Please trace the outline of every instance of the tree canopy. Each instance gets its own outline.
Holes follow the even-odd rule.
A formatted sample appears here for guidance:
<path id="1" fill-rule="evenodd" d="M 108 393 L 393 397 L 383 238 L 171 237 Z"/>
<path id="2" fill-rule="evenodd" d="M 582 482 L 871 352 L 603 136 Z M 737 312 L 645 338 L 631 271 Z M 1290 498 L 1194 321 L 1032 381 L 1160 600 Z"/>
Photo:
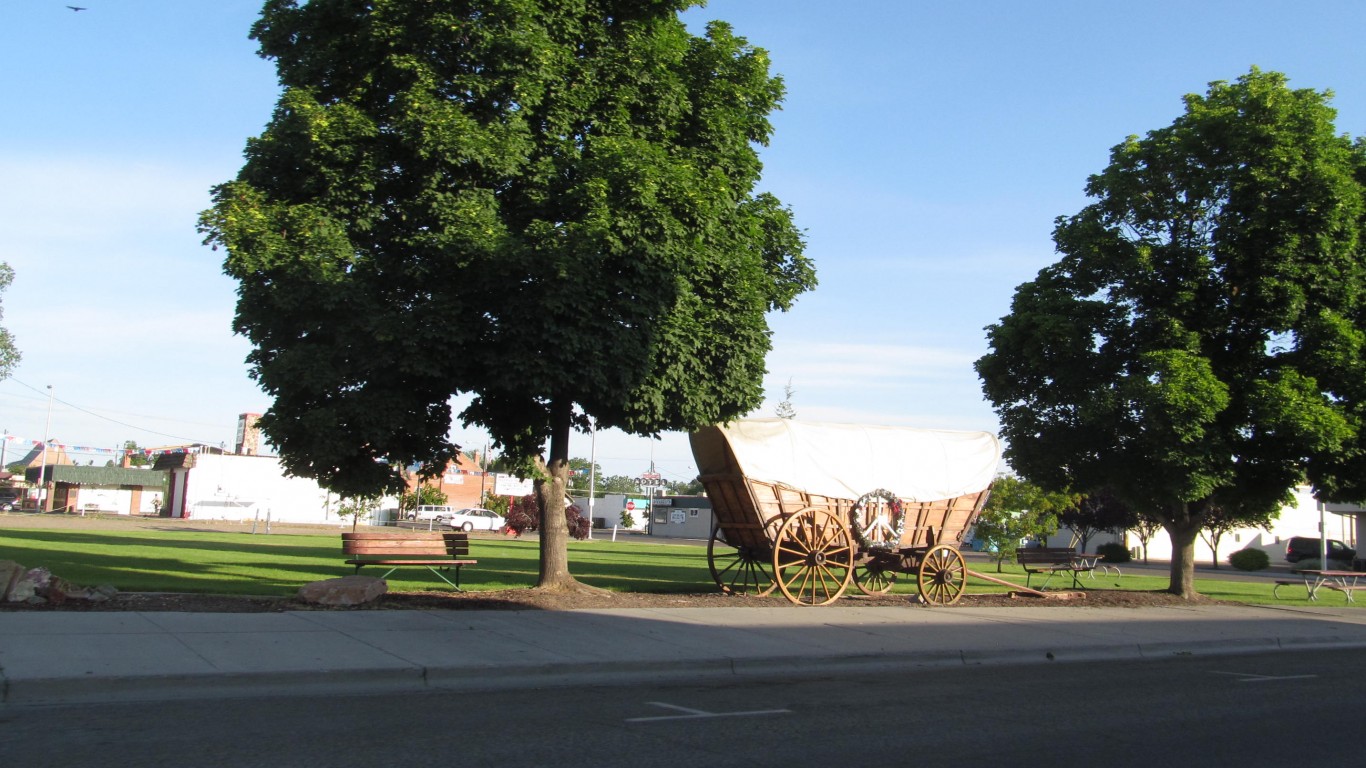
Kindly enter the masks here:
<path id="1" fill-rule="evenodd" d="M 20 360 L 20 354 L 12 334 L 6 329 L 0 326 L 0 380 L 8 377 Z M 12 284 L 14 276 L 13 270 L 6 262 L 0 262 L 0 295 Z M 3 307 L 0 303 L 0 319 L 3 319 Z"/>
<path id="2" fill-rule="evenodd" d="M 1015 556 L 1015 550 L 1024 539 L 1044 540 L 1058 531 L 1060 513 L 1076 504 L 1076 498 L 1066 493 L 1052 492 L 1014 476 L 1002 475 L 993 482 L 988 500 L 973 530 L 974 539 L 981 542 L 995 560 L 1000 572 L 1004 561 Z"/>
<path id="3" fill-rule="evenodd" d="M 1170 125 L 1114 146 L 1108 167 L 1090 178 L 1085 191 L 1095 202 L 1055 223 L 1054 240 L 1061 258 L 1016 290 L 1009 315 L 987 329 L 991 351 L 976 363 L 986 395 L 1000 416 L 1010 464 L 1018 473 L 1047 487 L 1110 491 L 1136 512 L 1159 518 L 1173 541 L 1171 592 L 1193 595 L 1193 544 L 1211 505 L 1257 517 L 1287 501 L 1291 489 L 1321 466 L 1316 481 L 1332 479 L 1332 457 L 1354 444 L 1362 423 L 1363 288 L 1366 284 L 1360 237 L 1363 214 L 1363 144 L 1336 133 L 1329 93 L 1290 89 L 1283 75 L 1254 69 L 1234 82 L 1212 82 L 1206 94 L 1185 96 L 1185 112 Z"/>
<path id="4" fill-rule="evenodd" d="M 235 330 L 251 340 L 250 372 L 274 402 L 259 421 L 287 468 L 345 494 L 360 495 L 398 483 L 398 468 L 417 462 L 433 474 L 459 449 L 449 441 L 453 395 L 472 395 L 460 421 L 485 428 L 504 455 L 523 463 L 543 459 L 545 520 L 557 520 L 563 505 L 570 431 L 589 422 L 638 434 L 695 427 L 743 415 L 762 403 L 761 379 L 770 342 L 766 312 L 787 308 L 816 281 L 790 213 L 776 198 L 755 190 L 762 169 L 755 146 L 767 143 L 783 90 L 765 54 L 716 21 L 700 37 L 690 34 L 678 16 L 688 0 L 372 0 L 268 0 L 252 32 L 263 56 L 275 62 L 284 91 L 264 134 L 248 141 L 245 164 L 235 180 L 219 186 L 200 224 L 208 242 L 226 249 L 225 271 L 240 282 Z M 568 583 L 562 525 L 542 529 L 542 587 Z"/>

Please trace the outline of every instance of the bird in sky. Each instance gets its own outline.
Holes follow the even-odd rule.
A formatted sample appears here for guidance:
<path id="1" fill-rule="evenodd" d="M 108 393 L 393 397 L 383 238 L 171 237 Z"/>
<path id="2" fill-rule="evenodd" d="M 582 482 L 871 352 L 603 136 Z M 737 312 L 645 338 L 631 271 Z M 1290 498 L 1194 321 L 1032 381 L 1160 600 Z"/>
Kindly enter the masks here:
<path id="1" fill-rule="evenodd" d="M 65 6 L 75 12 L 87 10 L 88 8 L 69 5 Z"/>

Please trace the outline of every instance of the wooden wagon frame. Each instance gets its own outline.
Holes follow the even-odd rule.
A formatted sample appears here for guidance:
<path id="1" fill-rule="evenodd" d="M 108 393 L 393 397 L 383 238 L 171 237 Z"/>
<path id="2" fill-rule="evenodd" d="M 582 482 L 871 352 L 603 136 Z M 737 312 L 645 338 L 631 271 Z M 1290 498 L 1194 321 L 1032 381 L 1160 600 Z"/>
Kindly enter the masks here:
<path id="1" fill-rule="evenodd" d="M 922 600 L 935 605 L 953 604 L 964 594 L 968 572 L 960 548 L 964 533 L 974 524 L 985 503 L 1000 454 L 999 442 L 991 434 L 825 424 L 762 418 L 705 428 L 689 436 L 701 479 L 712 506 L 714 522 L 708 546 L 708 563 L 713 579 L 722 591 L 766 595 L 778 588 L 793 603 L 822 606 L 839 598 L 851 584 L 867 595 L 888 593 L 901 574 L 914 575 Z"/>

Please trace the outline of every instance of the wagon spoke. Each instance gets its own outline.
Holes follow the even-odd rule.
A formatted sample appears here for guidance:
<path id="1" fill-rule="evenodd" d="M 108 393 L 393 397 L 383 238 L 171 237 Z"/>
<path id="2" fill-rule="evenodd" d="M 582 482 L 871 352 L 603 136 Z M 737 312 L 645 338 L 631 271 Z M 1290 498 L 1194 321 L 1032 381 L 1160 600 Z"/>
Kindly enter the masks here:
<path id="1" fill-rule="evenodd" d="M 947 545 L 937 545 L 925 554 L 918 572 L 918 584 L 921 596 L 928 602 L 935 605 L 945 605 L 955 603 L 964 592 L 966 580 L 966 567 L 961 553 L 954 547 Z"/>
<path id="2" fill-rule="evenodd" d="M 777 585 L 768 571 L 769 563 L 768 552 L 753 547 L 730 544 L 720 524 L 714 526 L 708 546 L 708 566 L 714 581 L 724 593 L 753 593 L 761 595 L 771 592 Z"/>
<path id="3" fill-rule="evenodd" d="M 853 551 L 848 542 L 847 531 L 839 520 L 818 509 L 806 508 L 790 515 L 777 532 L 773 554 L 773 568 L 777 585 L 791 602 L 804 605 L 819 605 L 831 602 L 841 595 L 852 575 Z M 839 573 L 842 568 L 845 575 L 841 579 Z"/>
<path id="4" fill-rule="evenodd" d="M 890 591 L 896 580 L 896 572 L 880 563 L 872 562 L 856 569 L 854 577 L 855 584 L 864 594 L 871 595 L 885 594 Z"/>

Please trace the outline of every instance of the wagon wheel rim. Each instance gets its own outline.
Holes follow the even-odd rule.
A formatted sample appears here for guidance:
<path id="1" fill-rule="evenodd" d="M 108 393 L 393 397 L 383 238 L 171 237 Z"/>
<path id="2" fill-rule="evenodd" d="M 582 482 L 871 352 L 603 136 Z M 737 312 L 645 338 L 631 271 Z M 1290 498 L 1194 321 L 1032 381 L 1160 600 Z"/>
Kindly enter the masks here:
<path id="1" fill-rule="evenodd" d="M 921 597 L 930 605 L 950 605 L 957 602 L 965 591 L 967 571 L 963 556 L 956 548 L 946 545 L 939 545 L 930 549 L 926 554 L 918 570 L 918 586 Z"/>
<path id="2" fill-rule="evenodd" d="M 897 571 L 875 562 L 871 562 L 856 568 L 854 575 L 854 583 L 863 594 L 873 596 L 887 594 L 893 587 L 897 579 Z"/>
<path id="3" fill-rule="evenodd" d="M 773 571 L 778 587 L 791 602 L 802 605 L 825 605 L 839 599 L 854 577 L 855 545 L 848 525 L 835 516 L 813 507 L 796 511 L 785 519 L 774 538 Z"/>
<path id="4" fill-rule="evenodd" d="M 709 570 L 714 581 L 722 592 L 728 594 L 752 594 L 756 596 L 767 596 L 777 587 L 771 572 L 772 562 L 768 552 L 751 547 L 744 547 L 733 545 L 726 541 L 722 527 L 719 523 L 715 523 L 709 540 L 707 557 Z M 768 532 L 776 530 L 776 523 L 781 521 L 776 518 L 765 525 Z M 773 541 L 770 534 L 766 540 Z"/>

